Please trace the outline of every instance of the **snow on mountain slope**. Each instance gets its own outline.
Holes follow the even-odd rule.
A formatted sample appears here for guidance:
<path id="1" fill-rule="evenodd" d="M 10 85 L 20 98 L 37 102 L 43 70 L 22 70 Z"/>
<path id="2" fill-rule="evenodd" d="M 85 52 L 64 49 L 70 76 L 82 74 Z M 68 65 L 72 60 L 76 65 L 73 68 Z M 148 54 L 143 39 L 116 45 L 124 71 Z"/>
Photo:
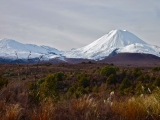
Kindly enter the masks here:
<path id="1" fill-rule="evenodd" d="M 128 45 L 118 50 L 117 49 L 117 53 L 142 53 L 155 55 L 160 57 L 160 47 L 152 45 L 146 44 L 142 44 L 137 43 L 129 45 Z"/>
<path id="2" fill-rule="evenodd" d="M 91 48 L 94 50 L 98 50 L 103 49 L 101 50 L 108 48 L 115 48 L 113 47 L 118 48 L 123 47 L 127 45 L 135 43 L 139 43 L 146 44 L 146 43 L 131 33 L 125 30 L 113 30 L 111 31 L 107 34 L 103 36 L 97 40 L 90 44 L 84 47 L 83 50 L 86 51 L 91 50 Z"/>
<path id="3" fill-rule="evenodd" d="M 46 49 L 47 52 L 51 54 L 60 54 L 60 51 L 54 48 L 47 46 L 41 45 L 43 46 L 39 46 L 41 47 L 45 49 Z"/>
<path id="4" fill-rule="evenodd" d="M 64 61 L 65 61 L 65 57 L 68 58 L 74 58 L 89 59 L 100 60 L 105 58 L 109 56 L 110 55 L 118 53 L 141 53 L 152 54 L 160 57 L 160 47 L 148 44 L 133 34 L 126 30 L 112 30 L 107 34 L 98 39 L 90 44 L 84 47 L 76 49 L 73 49 L 69 51 L 65 51 L 63 52 L 51 47 L 47 46 L 39 46 L 31 44 L 23 44 L 10 39 L 4 39 L 0 40 L 0 57 L 3 57 L 16 58 L 15 52 L 17 52 L 20 59 L 21 58 L 26 59 L 29 54 L 31 50 L 31 54 L 30 58 L 35 58 L 41 56 L 39 55 L 44 55 L 44 58 L 47 59 L 54 58 L 58 58 Z"/>
<path id="5" fill-rule="evenodd" d="M 99 60 L 97 59 L 102 59 L 108 56 L 114 51 L 121 48 L 125 47 L 125 46 L 137 43 L 144 45 L 146 45 L 148 44 L 133 34 L 129 32 L 126 30 L 112 30 L 107 34 L 103 36 L 97 40 L 86 46 L 81 48 L 76 49 L 62 53 L 65 54 L 63 55 L 69 58 L 85 58 Z M 125 50 L 123 50 L 120 52 L 124 51 L 125 53 Z M 126 52 L 130 52 L 130 50 L 128 49 L 129 51 Z"/>
<path id="6" fill-rule="evenodd" d="M 5 39 L 7 38 L 0 40 L 0 57 L 16 58 L 15 52 L 17 52 L 19 58 L 26 59 L 30 52 L 31 52 L 31 56 L 29 57 L 34 58 L 41 56 L 39 55 L 44 55 L 44 58 L 47 59 L 56 57 L 60 57 L 60 51 L 57 50 L 57 49 L 46 46 L 39 46 L 32 44 L 23 44 L 11 39 Z"/>

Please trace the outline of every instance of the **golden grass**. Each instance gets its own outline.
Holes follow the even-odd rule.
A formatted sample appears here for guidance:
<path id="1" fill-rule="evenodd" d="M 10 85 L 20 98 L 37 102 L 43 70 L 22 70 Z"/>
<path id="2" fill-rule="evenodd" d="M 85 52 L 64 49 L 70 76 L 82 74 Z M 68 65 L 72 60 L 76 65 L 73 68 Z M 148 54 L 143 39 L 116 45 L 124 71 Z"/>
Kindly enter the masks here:
<path id="1" fill-rule="evenodd" d="M 19 105 L 20 104 L 13 104 L 6 107 L 6 109 L 5 120 L 16 120 L 20 119 L 20 113 L 22 109 Z"/>
<path id="2" fill-rule="evenodd" d="M 33 110 L 30 117 L 31 119 L 32 120 L 51 120 L 52 119 L 52 115 L 54 111 L 54 107 L 52 102 L 49 100 L 48 102 L 44 102 L 40 104 L 42 105 L 38 108 L 34 109 Z"/>
<path id="3" fill-rule="evenodd" d="M 0 119 L 3 120 L 19 120 L 21 116 L 21 113 L 22 109 L 19 104 L 5 104 L 4 102 L 0 101 Z"/>
<path id="4" fill-rule="evenodd" d="M 141 97 L 140 97 L 129 99 L 125 101 L 121 102 L 115 102 L 112 107 L 113 112 L 118 116 L 119 116 L 120 119 L 129 120 L 141 120 L 150 119 L 155 120 L 160 119 L 160 103 L 156 100 L 155 95 L 149 95 L 151 96 Z"/>

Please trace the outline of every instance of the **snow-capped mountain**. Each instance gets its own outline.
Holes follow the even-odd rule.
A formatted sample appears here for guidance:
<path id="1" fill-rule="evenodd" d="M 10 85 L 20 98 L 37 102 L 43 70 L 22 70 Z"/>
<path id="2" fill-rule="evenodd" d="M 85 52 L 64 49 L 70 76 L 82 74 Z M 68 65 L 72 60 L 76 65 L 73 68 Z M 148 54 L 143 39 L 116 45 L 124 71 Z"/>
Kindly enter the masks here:
<path id="1" fill-rule="evenodd" d="M 16 59 L 16 54 L 14 53 L 18 53 L 17 54 L 20 59 L 27 59 L 27 58 L 31 51 L 30 59 L 31 58 L 37 58 L 41 55 L 45 56 L 42 58 L 46 59 L 58 57 L 61 57 L 60 52 L 60 51 L 54 48 L 46 46 L 39 46 L 32 44 L 23 44 L 11 39 L 5 39 L 7 38 L 0 40 L 0 57 Z"/>
<path id="2" fill-rule="evenodd" d="M 16 59 L 15 51 L 17 53 L 19 58 L 22 59 L 27 59 L 27 58 L 31 51 L 30 59 L 31 58 L 37 58 L 41 55 L 44 55 L 43 59 L 48 60 L 53 58 L 57 58 L 60 60 L 65 61 L 65 58 L 71 58 L 99 60 L 101 60 L 109 56 L 120 53 L 142 53 L 155 55 L 160 57 L 160 47 L 148 44 L 133 34 L 126 30 L 113 30 L 108 33 L 90 44 L 84 47 L 76 49 L 73 49 L 69 51 L 60 51 L 54 48 L 47 46 L 39 46 L 32 44 L 23 44 L 11 39 L 4 39 L 0 40 L 0 58 L 7 58 Z"/>
<path id="3" fill-rule="evenodd" d="M 160 52 L 160 47 L 151 45 L 148 44 L 133 34 L 126 30 L 112 30 L 107 34 L 98 39 L 90 44 L 84 47 L 65 52 L 62 54 L 68 58 L 82 58 L 98 60 L 103 59 L 110 55 L 114 53 L 141 53 L 152 54 L 158 56 L 160 56 L 159 50 Z"/>

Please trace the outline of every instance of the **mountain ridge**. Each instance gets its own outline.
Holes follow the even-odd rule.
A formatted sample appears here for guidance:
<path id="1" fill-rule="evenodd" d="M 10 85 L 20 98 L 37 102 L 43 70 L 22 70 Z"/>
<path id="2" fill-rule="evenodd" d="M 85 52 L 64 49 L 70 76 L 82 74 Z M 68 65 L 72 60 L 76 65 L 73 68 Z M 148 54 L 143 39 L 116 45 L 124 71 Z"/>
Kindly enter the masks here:
<path id="1" fill-rule="evenodd" d="M 126 30 L 122 30 L 118 29 L 119 30 L 113 30 L 96 40 L 91 43 L 90 44 L 80 48 L 73 49 L 69 51 L 61 51 L 55 48 L 43 45 L 39 46 L 34 44 L 25 44 L 18 42 L 15 40 L 5 38 L 1 40 L 0 41 L 0 57 L 8 58 L 12 59 L 16 59 L 15 51 L 18 55 L 20 59 L 26 59 L 29 53 L 31 52 L 31 58 L 37 58 L 42 55 L 45 57 L 42 57 L 46 60 L 57 58 L 66 63 L 65 58 L 85 59 L 95 60 L 98 61 L 106 58 L 109 56 L 111 56 L 122 53 L 138 53 L 151 54 L 160 57 L 160 47 L 148 44 L 144 41 L 137 37 L 137 36 Z"/>
<path id="2" fill-rule="evenodd" d="M 60 51 L 54 48 L 47 46 L 40 46 L 33 44 L 24 44 L 11 39 L 5 39 L 7 38 L 0 40 L 0 57 L 9 58 L 15 59 L 16 57 L 15 53 L 17 53 L 17 55 L 18 55 L 20 59 L 24 59 L 27 58 L 28 54 L 30 54 L 31 51 L 31 57 L 36 58 L 37 58 L 41 55 L 44 55 L 44 58 L 47 59 L 51 57 L 53 58 L 54 57 L 59 57 Z"/>

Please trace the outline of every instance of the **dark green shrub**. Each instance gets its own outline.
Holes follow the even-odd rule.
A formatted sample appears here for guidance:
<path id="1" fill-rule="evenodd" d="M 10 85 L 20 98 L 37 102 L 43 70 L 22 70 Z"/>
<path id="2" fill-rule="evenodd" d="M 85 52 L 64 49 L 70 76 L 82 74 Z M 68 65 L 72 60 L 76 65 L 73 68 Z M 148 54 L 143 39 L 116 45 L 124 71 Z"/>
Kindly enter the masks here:
<path id="1" fill-rule="evenodd" d="M 77 78 L 79 78 L 78 85 L 78 86 L 86 88 L 87 87 L 90 85 L 90 76 L 89 78 L 86 74 L 82 74 Z"/>
<path id="2" fill-rule="evenodd" d="M 133 95 L 133 88 L 131 87 L 127 87 L 129 88 L 125 88 L 122 92 L 121 90 L 121 94 L 125 94 L 132 93 Z"/>
<path id="3" fill-rule="evenodd" d="M 74 85 L 73 85 L 68 89 L 68 93 L 73 94 L 76 90 L 76 86 Z"/>
<path id="4" fill-rule="evenodd" d="M 155 76 L 150 76 L 150 81 L 155 81 L 156 77 L 155 79 Z"/>
<path id="5" fill-rule="evenodd" d="M 143 93 L 142 88 L 143 85 L 142 82 L 138 81 L 137 85 L 136 83 L 135 91 L 137 95 L 139 95 Z"/>
<path id="6" fill-rule="evenodd" d="M 127 72 L 126 70 L 122 70 L 120 76 L 122 81 L 127 75 L 126 71 Z"/>
<path id="7" fill-rule="evenodd" d="M 154 84 L 156 86 L 160 87 L 160 76 L 158 76 L 155 81 Z"/>
<path id="8" fill-rule="evenodd" d="M 12 72 L 9 72 L 9 76 L 14 76 L 14 72 L 10 71 Z"/>
<path id="9" fill-rule="evenodd" d="M 119 67 L 114 67 L 115 70 L 118 71 L 120 70 Z"/>
<path id="10" fill-rule="evenodd" d="M 110 66 L 106 66 L 104 67 L 100 70 L 100 74 L 104 76 L 108 76 L 112 74 L 116 74 L 116 70 L 115 67 Z"/>
<path id="11" fill-rule="evenodd" d="M 57 81 L 59 81 L 63 80 L 64 74 L 65 73 L 59 72 L 55 73 L 54 74 L 55 79 L 57 79 Z"/>
<path id="12" fill-rule="evenodd" d="M 128 69 L 127 71 L 126 69 L 126 73 L 129 75 L 133 74 L 132 73 L 132 70 Z"/>
<path id="13" fill-rule="evenodd" d="M 6 74 L 3 75 L 3 77 L 9 77 L 10 75 L 6 73 Z"/>
<path id="14" fill-rule="evenodd" d="M 29 82 L 28 87 L 29 96 L 32 102 L 37 103 L 37 105 L 40 101 L 40 96 L 37 84 L 33 83 L 34 82 Z"/>
<path id="15" fill-rule="evenodd" d="M 39 86 L 46 80 L 42 79 L 40 79 L 36 82 L 38 86 Z"/>
<path id="16" fill-rule="evenodd" d="M 8 81 L 4 76 L 3 78 L 1 74 L 0 77 L 0 90 L 3 86 L 7 86 L 8 85 Z"/>
<path id="17" fill-rule="evenodd" d="M 59 99 L 58 81 L 62 80 L 63 79 L 63 75 L 65 74 L 62 73 L 54 73 L 56 74 L 47 75 L 45 79 L 41 79 L 39 80 L 35 83 L 30 83 L 29 86 L 29 92 L 31 97 L 35 102 L 39 102 L 44 99 L 51 98 L 52 98 L 53 101 L 58 101 Z"/>
<path id="18" fill-rule="evenodd" d="M 28 85 L 29 90 L 32 90 L 30 91 L 37 89 L 36 83 L 35 85 L 33 82 L 29 82 Z"/>
<path id="19" fill-rule="evenodd" d="M 150 77 L 147 73 L 144 77 L 145 81 L 151 80 L 150 79 Z"/>
<path id="20" fill-rule="evenodd" d="M 74 94 L 76 98 L 78 98 L 83 95 L 86 94 L 90 93 L 91 91 L 92 90 L 88 87 L 85 88 L 81 86 L 82 87 L 78 87 L 76 90 L 75 94 Z"/>
<path id="21" fill-rule="evenodd" d="M 152 70 L 153 72 L 160 71 L 160 67 L 153 67 Z"/>
<path id="22" fill-rule="evenodd" d="M 57 84 L 57 75 L 53 74 L 54 75 L 49 75 L 44 79 L 46 80 L 42 83 L 41 88 L 41 92 L 43 96 L 43 98 L 47 97 L 51 97 L 52 98 L 58 95 Z"/>
<path id="23" fill-rule="evenodd" d="M 142 75 L 140 76 L 135 80 L 142 82 L 144 81 L 144 76 Z"/>
<path id="24" fill-rule="evenodd" d="M 78 94 L 79 92 L 79 95 L 87 94 L 87 93 L 86 89 L 82 87 L 78 87 L 76 91 Z"/>
<path id="25" fill-rule="evenodd" d="M 128 78 L 124 78 L 124 79 L 120 85 L 119 89 L 122 91 L 127 88 L 131 87 L 131 83 L 129 79 Z"/>
<path id="26" fill-rule="evenodd" d="M 113 84 L 116 88 L 117 79 L 115 74 L 111 74 L 107 79 L 106 84 L 108 85 L 109 84 Z"/>
<path id="27" fill-rule="evenodd" d="M 20 79 L 25 80 L 27 79 L 24 77 Z"/>
<path id="28" fill-rule="evenodd" d="M 141 75 L 142 75 L 142 71 L 138 68 L 135 68 L 132 73 L 132 74 L 133 77 L 137 77 Z"/>
<path id="29" fill-rule="evenodd" d="M 98 86 L 94 86 L 92 89 L 92 91 L 98 93 L 99 86 L 98 88 Z"/>

